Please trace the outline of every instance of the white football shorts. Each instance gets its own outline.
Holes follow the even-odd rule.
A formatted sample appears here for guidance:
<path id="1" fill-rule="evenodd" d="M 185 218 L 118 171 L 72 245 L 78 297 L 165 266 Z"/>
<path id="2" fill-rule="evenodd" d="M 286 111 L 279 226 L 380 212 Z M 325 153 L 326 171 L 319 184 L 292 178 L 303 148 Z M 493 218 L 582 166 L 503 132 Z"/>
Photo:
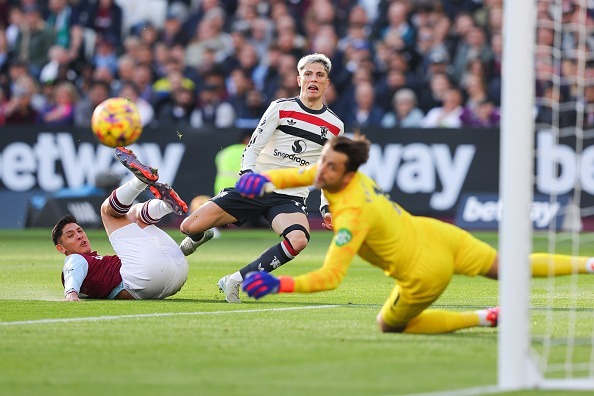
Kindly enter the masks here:
<path id="1" fill-rule="evenodd" d="M 144 229 L 133 223 L 113 231 L 109 237 L 110 242 L 121 261 L 122 265 L 120 271 L 125 288 L 135 299 L 162 299 L 177 293 L 186 281 L 189 269 L 188 262 L 176 242 L 166 233 L 155 225 L 148 225 Z"/>

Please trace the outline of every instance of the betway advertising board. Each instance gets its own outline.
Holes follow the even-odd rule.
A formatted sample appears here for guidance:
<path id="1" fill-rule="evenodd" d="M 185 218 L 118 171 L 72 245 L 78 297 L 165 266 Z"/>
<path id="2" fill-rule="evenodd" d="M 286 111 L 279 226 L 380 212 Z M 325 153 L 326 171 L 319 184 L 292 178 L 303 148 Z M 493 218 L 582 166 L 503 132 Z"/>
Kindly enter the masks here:
<path id="1" fill-rule="evenodd" d="M 463 193 L 498 193 L 499 173 L 499 131 L 494 129 L 452 130 L 394 130 L 381 129 L 361 131 L 373 142 L 369 160 L 362 170 L 376 180 L 379 186 L 411 213 L 441 217 L 454 217 Z M 94 184 L 97 173 L 107 172 L 128 177 L 127 170 L 118 163 L 112 149 L 98 144 L 89 130 L 82 128 L 52 129 L 31 126 L 27 127 L 3 127 L 0 136 L 0 215 L 15 210 L 14 201 L 26 202 L 32 194 L 50 195 L 60 191 L 81 189 Z M 131 146 L 141 160 L 159 169 L 160 180 L 169 183 L 189 202 L 196 195 L 212 195 L 216 171 L 214 159 L 219 150 L 238 141 L 241 131 L 237 129 L 189 131 L 146 128 L 139 142 Z M 586 146 L 580 156 L 576 156 L 573 141 L 563 139 L 560 146 L 555 148 L 553 135 L 546 131 L 536 133 L 535 193 L 564 195 L 571 192 L 574 181 L 579 179 L 583 191 L 581 207 L 594 205 L 594 147 Z M 282 153 L 289 160 L 300 153 Z M 317 212 L 317 203 L 312 203 L 309 208 L 310 212 Z M 0 228 L 7 228 L 7 223 L 0 223 Z M 294 144 L 295 151 L 301 146 Z"/>

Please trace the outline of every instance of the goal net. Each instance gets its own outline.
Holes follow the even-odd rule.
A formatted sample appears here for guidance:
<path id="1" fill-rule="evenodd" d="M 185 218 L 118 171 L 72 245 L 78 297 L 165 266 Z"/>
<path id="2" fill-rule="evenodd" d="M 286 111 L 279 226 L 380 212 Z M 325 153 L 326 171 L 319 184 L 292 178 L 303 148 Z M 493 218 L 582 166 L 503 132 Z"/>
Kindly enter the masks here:
<path id="1" fill-rule="evenodd" d="M 590 276 L 577 275 L 577 261 L 574 274 L 554 278 L 551 264 L 550 277 L 530 279 L 529 256 L 533 246 L 540 251 L 578 256 L 594 256 L 594 236 L 582 230 L 582 220 L 594 215 L 594 0 L 542 0 L 512 1 L 504 2 L 504 28 L 501 178 L 501 195 L 504 208 L 500 231 L 500 284 L 502 312 L 499 339 L 498 382 L 502 389 L 532 388 L 553 389 L 594 389 L 594 282 Z M 551 222 L 547 232 L 533 232 L 529 217 L 533 193 L 546 194 L 559 210 L 557 220 Z"/>

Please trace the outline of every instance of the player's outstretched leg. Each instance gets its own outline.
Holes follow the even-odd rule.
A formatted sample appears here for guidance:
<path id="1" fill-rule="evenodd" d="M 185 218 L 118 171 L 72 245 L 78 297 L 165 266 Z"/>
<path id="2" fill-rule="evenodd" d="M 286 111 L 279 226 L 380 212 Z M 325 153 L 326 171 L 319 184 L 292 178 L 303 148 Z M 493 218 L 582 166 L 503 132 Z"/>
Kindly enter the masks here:
<path id="1" fill-rule="evenodd" d="M 154 184 L 158 179 L 158 173 L 157 169 L 151 167 L 143 164 L 138 160 L 135 154 L 131 150 L 124 147 L 118 147 L 114 150 L 116 155 L 122 164 L 134 174 L 138 179 L 142 181 L 148 185 Z"/>
<path id="2" fill-rule="evenodd" d="M 188 210 L 188 206 L 170 186 L 167 184 L 156 182 L 149 187 L 152 194 L 158 199 L 163 201 L 170 205 L 173 212 L 179 215 L 185 214 Z"/>
<path id="3" fill-rule="evenodd" d="M 212 239 L 214 237 L 215 233 L 213 229 L 209 229 L 201 233 L 194 235 L 188 236 L 182 240 L 180 244 L 180 248 L 185 256 L 188 256 L 194 252 L 195 252 L 198 247 Z"/>
<path id="4" fill-rule="evenodd" d="M 476 311 L 458 312 L 430 309 L 424 311 L 409 322 L 403 332 L 414 334 L 429 334 L 446 333 L 462 329 L 480 326 L 481 327 L 497 327 L 500 307 L 494 307 Z"/>

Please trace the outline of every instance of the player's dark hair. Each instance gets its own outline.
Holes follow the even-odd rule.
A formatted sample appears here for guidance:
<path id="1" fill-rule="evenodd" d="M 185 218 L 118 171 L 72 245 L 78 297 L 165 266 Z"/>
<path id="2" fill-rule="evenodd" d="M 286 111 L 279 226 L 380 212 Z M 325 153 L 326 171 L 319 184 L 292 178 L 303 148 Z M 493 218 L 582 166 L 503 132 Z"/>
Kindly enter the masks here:
<path id="1" fill-rule="evenodd" d="M 352 171 L 357 171 L 362 164 L 366 163 L 369 157 L 369 153 L 371 142 L 363 136 L 358 136 L 351 139 L 344 136 L 340 136 L 330 141 L 330 148 L 335 151 L 345 154 L 347 156 L 346 169 L 347 172 Z"/>
<path id="2" fill-rule="evenodd" d="M 75 217 L 71 215 L 66 215 L 57 222 L 52 231 L 52 240 L 54 244 L 54 245 L 58 245 L 58 242 L 61 237 L 63 233 L 63 229 L 67 224 L 76 223 L 77 223 L 77 221 Z"/>

